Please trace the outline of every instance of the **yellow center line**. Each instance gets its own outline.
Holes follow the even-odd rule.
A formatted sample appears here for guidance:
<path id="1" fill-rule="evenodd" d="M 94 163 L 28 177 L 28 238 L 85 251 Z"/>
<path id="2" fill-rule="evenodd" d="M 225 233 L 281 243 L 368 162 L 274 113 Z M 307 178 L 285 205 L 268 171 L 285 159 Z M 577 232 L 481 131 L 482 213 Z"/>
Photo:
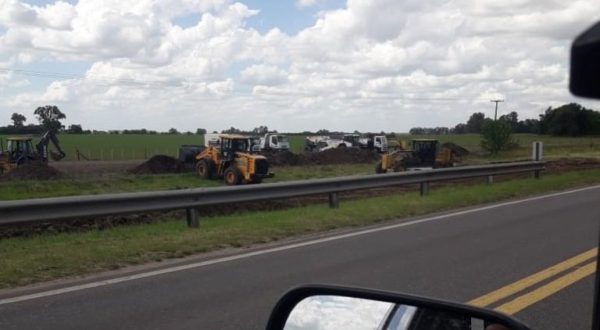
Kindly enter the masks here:
<path id="1" fill-rule="evenodd" d="M 597 256 L 598 248 L 594 248 L 589 250 L 571 258 L 529 276 L 523 279 L 503 287 L 499 289 L 467 302 L 473 306 L 484 307 L 521 291 L 560 273 Z"/>
<path id="2" fill-rule="evenodd" d="M 578 281 L 594 273 L 596 269 L 596 262 L 592 262 L 549 283 L 500 306 L 496 310 L 510 315 L 518 312 L 526 308 L 531 305 L 544 299 L 573 284 Z"/>

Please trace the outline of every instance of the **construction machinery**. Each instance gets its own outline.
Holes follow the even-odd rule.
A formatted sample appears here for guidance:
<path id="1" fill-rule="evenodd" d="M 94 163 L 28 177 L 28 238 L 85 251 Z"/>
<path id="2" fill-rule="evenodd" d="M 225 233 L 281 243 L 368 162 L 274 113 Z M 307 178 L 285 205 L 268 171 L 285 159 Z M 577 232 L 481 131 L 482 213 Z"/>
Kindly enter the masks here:
<path id="1" fill-rule="evenodd" d="M 26 136 L 8 137 L 6 149 L 4 149 L 4 145 L 0 141 L 0 173 L 7 173 L 15 169 L 19 166 L 32 163 L 43 164 L 47 164 L 49 156 L 56 161 L 60 160 L 66 156 L 60 145 L 55 133 L 51 131 L 47 131 L 42 136 L 39 142 L 34 147 L 31 136 Z M 56 151 L 50 150 L 48 148 L 49 143 L 52 143 Z"/>
<path id="2" fill-rule="evenodd" d="M 342 139 L 332 138 L 329 136 L 306 136 L 305 139 L 305 152 L 320 152 L 332 149 L 339 148 L 353 147 L 353 144 L 350 142 Z"/>
<path id="3" fill-rule="evenodd" d="M 259 150 L 262 151 L 272 150 L 273 151 L 287 151 L 291 148 L 287 136 L 275 133 L 267 133 L 262 137 L 260 138 L 259 143 Z"/>
<path id="4" fill-rule="evenodd" d="M 373 150 L 377 152 L 382 153 L 386 152 L 388 148 L 388 143 L 387 139 L 385 135 L 376 135 L 370 134 L 366 136 L 362 136 L 358 134 L 345 134 L 342 139 L 345 141 L 350 143 L 354 146 L 363 149 Z"/>
<path id="5" fill-rule="evenodd" d="M 275 175 L 269 172 L 269 166 L 267 158 L 261 155 L 248 153 L 250 141 L 248 137 L 240 135 L 223 134 L 219 136 L 219 145 L 210 145 L 196 156 L 196 171 L 199 176 L 208 179 L 223 179 L 227 185 L 235 185 L 243 183 L 260 183 L 265 178 L 270 178 Z"/>
<path id="6" fill-rule="evenodd" d="M 411 149 L 402 148 L 383 154 L 380 161 L 376 164 L 376 173 L 386 173 L 389 169 L 397 172 L 411 169 L 449 167 L 453 166 L 460 161 L 459 155 L 451 148 L 440 145 L 438 140 L 432 139 L 416 139 L 411 141 Z"/>

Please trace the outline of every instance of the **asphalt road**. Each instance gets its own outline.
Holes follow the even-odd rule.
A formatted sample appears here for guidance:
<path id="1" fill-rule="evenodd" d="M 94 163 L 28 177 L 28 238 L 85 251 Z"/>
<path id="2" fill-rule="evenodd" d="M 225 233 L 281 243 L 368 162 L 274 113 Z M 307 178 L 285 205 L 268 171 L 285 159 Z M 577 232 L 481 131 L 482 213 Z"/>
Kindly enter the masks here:
<path id="1" fill-rule="evenodd" d="M 236 259 L 170 273 L 56 295 L 0 305 L 0 329 L 263 329 L 271 309 L 280 295 L 292 286 L 307 283 L 327 283 L 397 291 L 465 302 L 518 280 L 597 246 L 598 224 L 600 217 L 600 188 L 475 211 L 394 228 Z M 592 298 L 592 275 L 515 314 L 519 318 L 537 329 L 589 329 L 591 324 Z"/>

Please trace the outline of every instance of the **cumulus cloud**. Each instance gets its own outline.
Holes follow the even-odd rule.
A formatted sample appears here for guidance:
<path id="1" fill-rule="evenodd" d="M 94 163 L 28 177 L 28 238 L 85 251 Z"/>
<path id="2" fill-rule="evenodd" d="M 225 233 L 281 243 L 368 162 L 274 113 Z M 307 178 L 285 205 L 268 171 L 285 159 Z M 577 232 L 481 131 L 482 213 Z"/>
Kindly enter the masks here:
<path id="1" fill-rule="evenodd" d="M 253 65 L 248 67 L 241 72 L 240 79 L 242 82 L 255 85 L 276 85 L 284 83 L 287 79 L 287 72 L 275 66 L 263 65 Z"/>
<path id="2" fill-rule="evenodd" d="M 192 129 L 199 124 L 215 129 L 232 126 L 250 128 L 263 124 L 282 130 L 318 129 L 407 131 L 411 126 L 453 125 L 466 119 L 471 112 L 490 110 L 489 98 L 501 97 L 507 100 L 502 106 L 506 111 L 516 110 L 524 117 L 536 116 L 546 107 L 574 100 L 566 91 L 570 39 L 600 17 L 594 0 L 560 1 L 556 0 L 448 1 L 348 0 L 343 8 L 318 12 L 312 25 L 293 35 L 287 34 L 277 27 L 262 33 L 248 25 L 248 19 L 261 10 L 231 0 L 179 0 L 167 1 L 109 0 L 104 1 L 82 0 L 72 3 L 60 1 L 42 6 L 31 5 L 19 0 L 2 0 L 0 4 L 0 63 L 4 69 L 29 64 L 55 62 L 65 65 L 73 61 L 91 63 L 82 77 L 53 77 L 45 87 L 23 91 L 9 87 L 24 79 L 13 73 L 0 72 L 0 105 L 32 110 L 42 102 L 55 102 L 76 110 L 70 117 L 90 126 L 104 127 L 141 125 L 161 130 L 163 125 Z M 179 16 L 197 14 L 198 20 L 185 28 L 173 23 Z M 108 114 L 115 109 L 132 117 L 116 123 Z M 297 0 L 298 7 L 314 5 L 317 0 Z M 213 115 L 226 112 L 226 117 Z"/>

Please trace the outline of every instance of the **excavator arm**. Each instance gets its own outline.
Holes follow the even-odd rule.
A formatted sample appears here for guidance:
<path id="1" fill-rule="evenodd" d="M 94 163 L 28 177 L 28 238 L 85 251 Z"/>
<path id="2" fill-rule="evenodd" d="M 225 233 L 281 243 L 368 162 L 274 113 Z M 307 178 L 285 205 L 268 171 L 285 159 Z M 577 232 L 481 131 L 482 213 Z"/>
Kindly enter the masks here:
<path id="1" fill-rule="evenodd" d="M 48 144 L 51 142 L 56 150 L 56 152 L 50 151 L 51 158 L 56 161 L 63 159 L 66 155 L 60 146 L 59 140 L 54 132 L 49 130 L 49 131 L 45 132 L 40 140 L 36 146 L 39 155 L 46 159 L 48 155 Z"/>

